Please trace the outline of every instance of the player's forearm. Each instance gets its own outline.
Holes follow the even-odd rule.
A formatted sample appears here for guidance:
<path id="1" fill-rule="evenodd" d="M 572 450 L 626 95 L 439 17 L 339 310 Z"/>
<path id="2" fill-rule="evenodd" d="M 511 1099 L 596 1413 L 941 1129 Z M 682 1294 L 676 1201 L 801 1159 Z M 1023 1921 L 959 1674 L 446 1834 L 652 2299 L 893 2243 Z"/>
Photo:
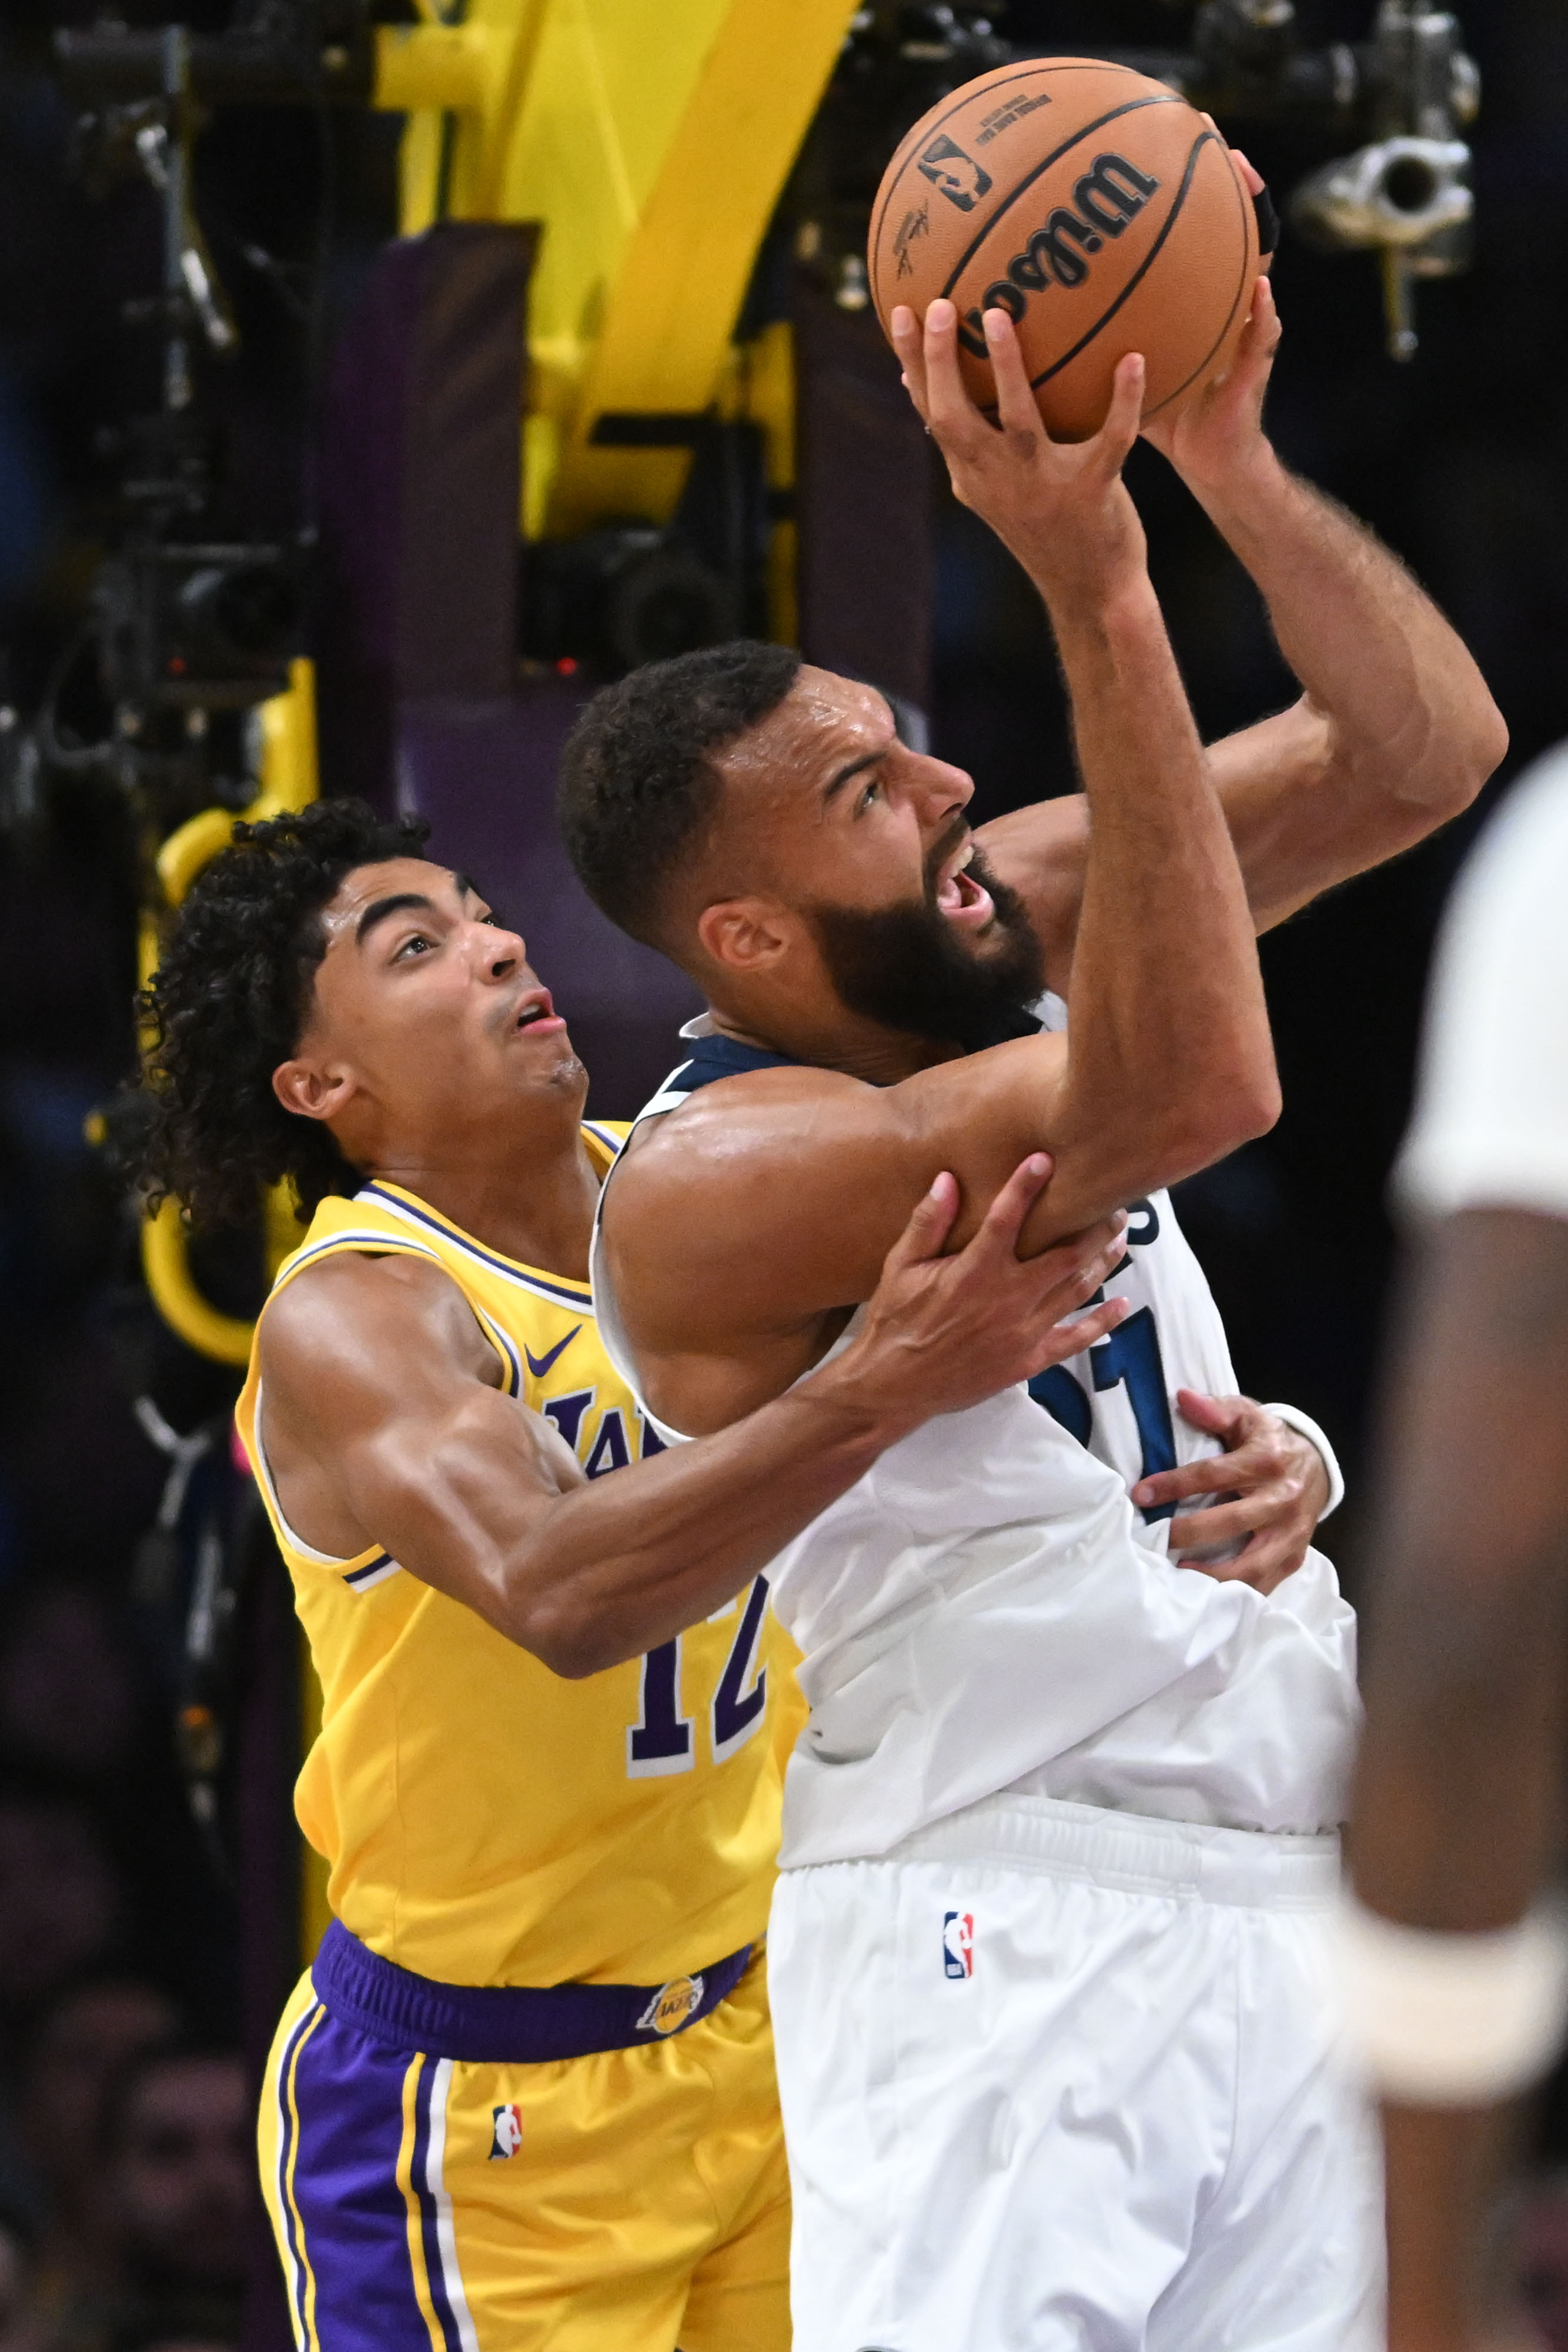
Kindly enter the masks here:
<path id="1" fill-rule="evenodd" d="M 1377 827 L 1370 847 L 1380 855 L 1406 845 L 1468 805 L 1506 750 L 1506 729 L 1479 670 L 1457 633 L 1396 557 L 1349 513 L 1289 471 L 1260 436 L 1246 464 L 1208 478 L 1188 478 L 1188 487 L 1262 592 L 1282 655 L 1328 724 L 1332 761 L 1355 781 L 1357 821 Z"/>
<path id="2" fill-rule="evenodd" d="M 559 1673 L 576 1679 L 657 1646 L 730 1601 L 809 1523 L 863 1475 L 882 1452 L 914 1425 L 909 1418 L 858 1401 L 852 1378 L 835 1364 L 726 1431 L 675 1447 L 615 1476 L 591 1482 L 559 1497 L 497 1563 L 501 1629 Z"/>
<path id="3" fill-rule="evenodd" d="M 1043 1206 L 1071 1225 L 1104 1188 L 1104 1206 L 1176 1180 L 1269 1126 L 1278 1110 L 1274 1066 L 1249 912 L 1221 805 L 1211 781 L 1153 589 L 1143 572 L 1095 608 L 1058 607 L 1051 612 L 1071 695 L 1075 741 L 1089 808 L 1089 841 L 1071 986 L 1072 1015 L 1065 1098 L 1052 1139 L 1058 1174 Z"/>

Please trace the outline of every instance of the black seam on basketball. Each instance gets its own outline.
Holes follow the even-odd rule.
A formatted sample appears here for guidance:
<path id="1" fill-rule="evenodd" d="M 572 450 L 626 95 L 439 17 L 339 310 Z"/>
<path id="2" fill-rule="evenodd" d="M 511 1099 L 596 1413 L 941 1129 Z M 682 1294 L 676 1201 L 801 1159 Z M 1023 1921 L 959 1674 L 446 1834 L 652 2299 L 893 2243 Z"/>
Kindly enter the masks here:
<path id="1" fill-rule="evenodd" d="M 1169 236 L 1185 204 L 1196 171 L 1197 156 L 1205 144 L 1218 143 L 1214 133 L 1207 131 L 1201 133 L 1192 147 L 1174 204 L 1147 255 L 1113 300 L 1092 328 L 1074 345 L 1038 376 L 1030 379 L 1030 390 L 1035 390 L 1067 365 L 1093 341 L 1142 282 Z"/>
<path id="2" fill-rule="evenodd" d="M 995 211 L 956 264 L 937 299 L 950 298 L 953 288 L 980 247 L 1008 211 L 1039 177 L 1066 154 L 1112 121 L 1132 111 L 1167 103 L 1183 105 L 1186 102 L 1171 93 L 1164 97 L 1150 96 L 1128 101 L 1086 125 L 1038 164 Z"/>
<path id="3" fill-rule="evenodd" d="M 1203 359 L 1185 381 L 1152 408 L 1144 412 L 1145 419 L 1156 415 L 1188 389 L 1208 365 L 1228 331 L 1239 303 L 1249 285 L 1258 275 L 1261 257 L 1260 245 L 1260 263 L 1256 266 L 1250 263 L 1246 208 L 1242 204 L 1243 257 L 1238 288 L 1221 330 Z M 1239 205 L 1241 201 L 1241 184 L 1232 165 L 1232 177 L 1237 188 Z"/>
<path id="4" fill-rule="evenodd" d="M 1135 75 L 1133 68 L 1115 66 L 1107 67 L 1096 60 L 1075 59 L 1052 66 L 1035 60 L 1020 66 L 1018 72 L 992 85 L 1000 90 L 1017 80 L 1037 76 L 1090 69 L 1121 71 L 1141 79 L 1147 78 Z M 915 161 L 914 146 L 891 182 L 883 206 L 873 221 L 868 249 L 873 254 L 880 254 L 882 223 L 910 163 Z M 921 126 L 923 142 L 926 142 L 943 128 L 946 122 L 972 101 L 972 84 L 954 94 L 955 103 L 940 117 Z M 913 139 L 913 131 L 904 135 L 906 143 Z"/>

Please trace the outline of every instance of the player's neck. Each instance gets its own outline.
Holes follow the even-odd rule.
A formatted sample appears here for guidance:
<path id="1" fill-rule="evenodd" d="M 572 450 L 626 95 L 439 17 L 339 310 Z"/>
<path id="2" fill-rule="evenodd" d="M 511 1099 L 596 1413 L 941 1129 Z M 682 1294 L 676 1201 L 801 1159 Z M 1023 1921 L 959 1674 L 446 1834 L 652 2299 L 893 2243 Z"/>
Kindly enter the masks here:
<path id="1" fill-rule="evenodd" d="M 575 1122 L 558 1137 L 507 1138 L 507 1149 L 497 1150 L 493 1134 L 483 1151 L 468 1148 L 470 1142 L 388 1152 L 373 1173 L 412 1193 L 483 1245 L 520 1263 L 577 1281 L 588 1280 L 590 1242 L 601 1180 Z"/>

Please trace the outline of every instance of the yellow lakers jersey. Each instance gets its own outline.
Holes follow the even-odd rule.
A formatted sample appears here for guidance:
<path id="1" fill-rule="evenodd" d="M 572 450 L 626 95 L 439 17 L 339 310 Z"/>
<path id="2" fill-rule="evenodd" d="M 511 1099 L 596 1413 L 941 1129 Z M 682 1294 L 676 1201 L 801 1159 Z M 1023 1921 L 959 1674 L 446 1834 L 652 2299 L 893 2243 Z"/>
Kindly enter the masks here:
<path id="1" fill-rule="evenodd" d="M 378 1547 L 344 1560 L 317 1553 L 289 1530 L 267 1472 L 265 1416 L 255 1348 L 237 1417 L 294 1588 L 323 1694 L 322 1725 L 297 1783 L 297 1812 L 306 1836 L 327 1860 L 332 1910 L 375 1953 L 429 1978 L 463 1984 L 655 1983 L 704 1968 L 764 1932 L 779 1835 L 782 1763 L 794 1730 L 789 1645 L 768 1609 L 762 1578 L 716 1617 L 640 1658 L 580 1681 L 561 1680 L 461 1604 L 415 1580 Z M 303 1244 L 279 1268 L 274 1293 L 326 1255 L 345 1252 L 416 1255 L 439 1263 L 464 1294 L 503 1365 L 503 1388 L 550 1419 L 591 1477 L 625 1466 L 658 1446 L 599 1342 L 589 1286 L 514 1262 L 480 1244 L 410 1192 L 381 1181 L 319 1204 Z M 627 1130 L 595 1122 L 581 1130 L 595 1164 L 607 1170 Z"/>

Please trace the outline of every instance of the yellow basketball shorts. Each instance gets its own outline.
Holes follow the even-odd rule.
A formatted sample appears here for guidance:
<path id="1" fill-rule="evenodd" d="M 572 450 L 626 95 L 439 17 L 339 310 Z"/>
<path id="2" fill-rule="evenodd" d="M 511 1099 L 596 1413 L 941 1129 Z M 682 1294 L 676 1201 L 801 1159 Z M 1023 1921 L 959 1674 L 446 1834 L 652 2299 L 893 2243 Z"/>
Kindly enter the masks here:
<path id="1" fill-rule="evenodd" d="M 539 2063 L 476 2063 L 393 2045 L 329 2011 L 308 1972 L 286 2009 L 269 2057 L 259 2117 L 259 2165 L 301 2352 L 785 2352 L 789 2345 L 789 2197 L 763 1962 L 758 1957 L 722 2003 L 665 2041 Z"/>

